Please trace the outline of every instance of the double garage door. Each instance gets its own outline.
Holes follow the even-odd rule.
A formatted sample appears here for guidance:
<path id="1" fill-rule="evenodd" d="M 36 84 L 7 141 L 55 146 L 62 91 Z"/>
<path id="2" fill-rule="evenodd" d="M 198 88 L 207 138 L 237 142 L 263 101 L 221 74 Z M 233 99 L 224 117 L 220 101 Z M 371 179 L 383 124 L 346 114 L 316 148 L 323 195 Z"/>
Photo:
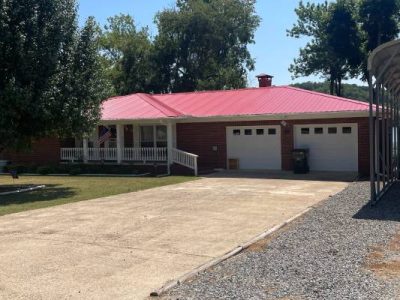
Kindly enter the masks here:
<path id="1" fill-rule="evenodd" d="M 309 149 L 309 164 L 311 170 L 332 171 L 358 171 L 358 131 L 357 124 L 329 124 L 325 125 L 315 124 L 294 126 L 294 148 L 305 148 Z M 239 169 L 264 169 L 277 170 L 281 169 L 282 158 L 281 157 L 281 126 L 239 126 L 235 127 L 227 127 L 227 157 L 233 159 L 239 159 Z"/>

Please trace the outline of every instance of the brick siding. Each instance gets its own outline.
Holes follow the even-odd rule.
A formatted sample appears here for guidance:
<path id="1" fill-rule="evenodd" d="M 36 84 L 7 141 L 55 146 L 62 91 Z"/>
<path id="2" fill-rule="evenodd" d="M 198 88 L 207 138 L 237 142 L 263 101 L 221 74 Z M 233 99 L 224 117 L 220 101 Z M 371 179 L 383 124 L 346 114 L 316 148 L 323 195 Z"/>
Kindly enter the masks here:
<path id="1" fill-rule="evenodd" d="M 12 163 L 21 164 L 43 165 L 45 164 L 60 163 L 60 140 L 56 138 L 44 138 L 37 141 L 33 142 L 31 149 L 17 152 L 11 151 L 7 151 L 2 155 L 4 159 L 11 161 Z"/>
<path id="2" fill-rule="evenodd" d="M 294 146 L 294 139 L 293 126 L 299 124 L 324 124 L 347 123 L 358 123 L 358 157 L 359 173 L 365 175 L 369 174 L 369 135 L 368 118 L 362 118 L 333 119 L 297 120 L 286 120 L 286 126 L 282 126 L 279 121 L 249 121 L 227 122 L 191 123 L 178 123 L 176 127 L 177 129 L 177 148 L 186 151 L 199 155 L 198 165 L 200 169 L 227 168 L 227 162 L 226 126 L 246 126 L 277 125 L 281 125 L 281 155 L 282 157 L 281 166 L 283 170 L 292 170 L 292 150 Z M 46 138 L 34 143 L 32 149 L 28 151 L 17 153 L 4 153 L 2 158 L 12 161 L 13 163 L 36 164 L 41 164 L 58 163 L 60 160 L 60 141 L 55 138 Z M 216 145 L 216 150 L 212 149 Z"/>
<path id="3" fill-rule="evenodd" d="M 368 123 L 368 118 L 363 118 L 329 119 L 286 120 L 286 126 L 282 126 L 279 121 L 251 121 L 229 122 L 191 123 L 181 123 L 177 124 L 177 148 L 189 152 L 199 155 L 199 168 L 227 168 L 227 162 L 226 126 L 250 126 L 277 125 L 281 126 L 281 152 L 282 159 L 281 166 L 283 170 L 292 170 L 292 152 L 294 145 L 294 139 L 293 126 L 299 124 L 324 124 L 347 123 L 358 123 L 358 147 L 359 151 L 358 156 L 359 174 L 369 174 L 369 146 Z M 212 147 L 217 146 L 216 152 Z"/>

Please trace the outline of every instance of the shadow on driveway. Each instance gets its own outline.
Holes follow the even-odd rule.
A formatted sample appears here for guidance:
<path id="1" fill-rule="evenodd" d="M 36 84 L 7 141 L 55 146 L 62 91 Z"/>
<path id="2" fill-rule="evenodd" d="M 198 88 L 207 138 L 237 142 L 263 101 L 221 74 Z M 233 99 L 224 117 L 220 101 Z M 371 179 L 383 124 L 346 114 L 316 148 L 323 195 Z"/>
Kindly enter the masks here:
<path id="1" fill-rule="evenodd" d="M 205 176 L 203 177 L 220 178 L 242 178 L 275 179 L 283 180 L 322 181 L 352 182 L 358 179 L 358 174 L 354 172 L 347 172 L 315 171 L 305 174 L 294 174 L 293 171 L 262 170 L 228 170 L 226 171 L 222 171 Z"/>
<path id="2" fill-rule="evenodd" d="M 51 185 L 47 184 L 45 188 L 43 189 L 33 191 L 1 196 L 0 201 L 0 207 L 15 204 L 21 204 L 37 202 L 45 201 L 49 201 L 58 199 L 71 197 L 77 194 L 72 188 L 67 187 L 63 187 L 55 184 Z"/>

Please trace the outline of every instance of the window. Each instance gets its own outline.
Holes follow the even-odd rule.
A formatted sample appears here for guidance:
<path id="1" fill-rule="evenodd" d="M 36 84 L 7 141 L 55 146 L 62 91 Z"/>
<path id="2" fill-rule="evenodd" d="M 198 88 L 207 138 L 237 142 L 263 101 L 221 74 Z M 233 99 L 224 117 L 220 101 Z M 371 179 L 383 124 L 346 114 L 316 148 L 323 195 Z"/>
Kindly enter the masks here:
<path id="1" fill-rule="evenodd" d="M 152 126 L 141 126 L 140 129 L 140 135 L 141 143 L 141 147 L 154 147 L 154 127 Z"/>
<path id="2" fill-rule="evenodd" d="M 241 132 L 240 129 L 234 129 L 233 131 L 233 135 L 240 135 Z"/>
<path id="3" fill-rule="evenodd" d="M 167 147 L 167 127 L 162 125 L 152 125 L 148 126 L 142 126 L 140 127 L 140 131 L 141 147 Z"/>
<path id="4" fill-rule="evenodd" d="M 309 128 L 301 128 L 301 134 L 309 134 L 310 130 Z"/>
<path id="5" fill-rule="evenodd" d="M 268 129 L 268 135 L 276 135 L 276 129 L 275 128 L 272 128 Z"/>
<path id="6" fill-rule="evenodd" d="M 252 135 L 252 129 L 245 129 L 244 132 L 245 135 Z"/>
<path id="7" fill-rule="evenodd" d="M 336 134 L 337 132 L 337 128 L 335 127 L 329 127 L 328 130 L 328 134 Z"/>
<path id="8" fill-rule="evenodd" d="M 342 129 L 342 133 L 345 134 L 351 134 L 352 130 L 352 128 L 350 127 L 343 127 Z"/>
<path id="9" fill-rule="evenodd" d="M 323 128 L 321 127 L 316 127 L 318 128 L 314 128 L 314 133 L 317 134 L 323 134 Z"/>
<path id="10" fill-rule="evenodd" d="M 259 135 L 264 135 L 264 129 L 256 129 L 256 134 Z"/>
<path id="11" fill-rule="evenodd" d="M 167 127 L 165 126 L 157 125 L 156 128 L 156 146 L 159 147 L 167 147 Z"/>

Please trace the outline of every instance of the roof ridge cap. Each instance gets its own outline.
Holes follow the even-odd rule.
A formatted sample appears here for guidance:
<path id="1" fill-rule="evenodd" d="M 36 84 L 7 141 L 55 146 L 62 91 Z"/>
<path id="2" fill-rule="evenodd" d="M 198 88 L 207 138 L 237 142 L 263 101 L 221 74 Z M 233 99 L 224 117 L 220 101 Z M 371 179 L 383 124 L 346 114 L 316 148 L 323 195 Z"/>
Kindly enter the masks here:
<path id="1" fill-rule="evenodd" d="M 358 104 L 362 104 L 367 106 L 370 105 L 366 102 L 359 100 L 351 99 L 343 97 L 332 95 L 315 91 L 313 91 L 296 87 L 288 85 L 285 85 L 280 87 L 296 90 L 297 90 L 305 92 L 312 94 L 316 94 L 325 96 L 331 98 L 337 99 L 337 100 L 349 102 Z"/>
<path id="2" fill-rule="evenodd" d="M 192 94 L 209 93 L 228 92 L 233 92 L 247 90 L 258 90 L 271 88 L 275 88 L 278 86 L 272 86 L 268 87 L 249 87 L 236 89 L 218 90 L 205 90 L 201 91 L 183 92 L 170 93 L 160 94 L 155 94 L 153 95 L 157 97 L 160 96 L 169 96 L 179 94 L 179 95 L 186 94 Z"/>
<path id="3" fill-rule="evenodd" d="M 164 114 L 167 115 L 166 111 L 167 111 L 171 112 L 177 116 L 181 116 L 185 115 L 181 112 L 177 110 L 158 100 L 151 95 L 146 93 L 137 93 L 136 95 L 149 104 L 159 110 Z"/>

